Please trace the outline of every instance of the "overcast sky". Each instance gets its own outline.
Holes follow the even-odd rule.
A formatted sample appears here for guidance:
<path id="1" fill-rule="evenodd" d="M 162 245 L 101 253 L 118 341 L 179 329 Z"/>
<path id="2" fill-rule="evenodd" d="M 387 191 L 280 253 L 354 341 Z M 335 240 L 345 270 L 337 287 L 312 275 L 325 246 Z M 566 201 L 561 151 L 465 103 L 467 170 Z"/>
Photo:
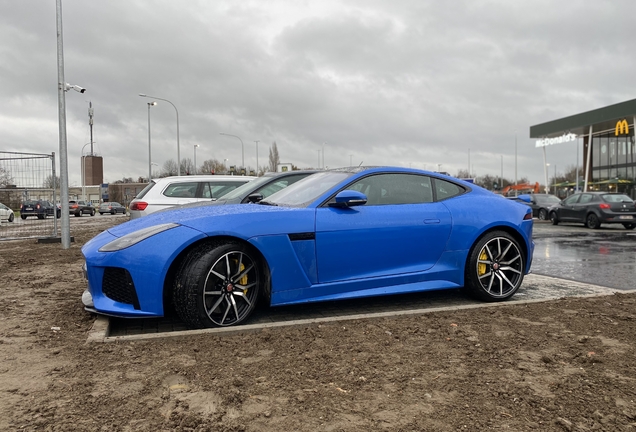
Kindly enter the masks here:
<path id="1" fill-rule="evenodd" d="M 213 158 L 241 165 L 241 142 L 220 132 L 239 136 L 244 144 L 246 166 L 256 166 L 256 139 L 260 165 L 265 165 L 271 143 L 276 141 L 281 160 L 302 167 L 318 167 L 324 145 L 324 164 L 328 167 L 355 165 L 395 165 L 456 173 L 469 167 L 474 175 L 501 174 L 502 159 L 504 177 L 514 179 L 516 141 L 518 177 L 543 182 L 543 155 L 529 136 L 529 126 L 635 98 L 636 56 L 634 52 L 635 0 L 592 1 L 434 0 L 268 1 L 62 0 L 65 81 L 87 88 L 87 93 L 66 92 L 69 171 L 69 184 L 80 185 L 80 151 L 90 140 L 87 109 L 90 100 L 94 108 L 94 152 L 104 157 L 104 181 L 148 175 L 148 101 L 137 94 L 144 93 L 170 100 L 178 109 L 182 158 L 192 158 L 197 143 L 197 163 Z M 0 150 L 59 154 L 55 0 L 0 0 Z M 176 156 L 176 112 L 170 104 L 161 101 L 151 109 L 152 161 L 160 165 Z M 576 143 L 548 146 L 547 161 L 560 172 L 576 163 Z"/>

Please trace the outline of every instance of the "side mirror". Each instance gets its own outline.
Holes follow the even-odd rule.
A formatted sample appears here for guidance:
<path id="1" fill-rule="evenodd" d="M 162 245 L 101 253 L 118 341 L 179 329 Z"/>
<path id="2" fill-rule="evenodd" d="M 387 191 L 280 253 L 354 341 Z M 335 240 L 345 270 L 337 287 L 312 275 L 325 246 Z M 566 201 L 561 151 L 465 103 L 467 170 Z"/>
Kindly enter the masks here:
<path id="1" fill-rule="evenodd" d="M 329 207 L 346 208 L 367 204 L 367 199 L 366 195 L 360 192 L 352 190 L 345 190 L 338 193 L 335 197 L 335 201 L 329 203 Z"/>
<path id="2" fill-rule="evenodd" d="M 252 193 L 254 194 L 250 194 L 247 198 L 249 203 L 256 203 L 260 202 L 264 198 L 262 194 L 258 193 Z"/>

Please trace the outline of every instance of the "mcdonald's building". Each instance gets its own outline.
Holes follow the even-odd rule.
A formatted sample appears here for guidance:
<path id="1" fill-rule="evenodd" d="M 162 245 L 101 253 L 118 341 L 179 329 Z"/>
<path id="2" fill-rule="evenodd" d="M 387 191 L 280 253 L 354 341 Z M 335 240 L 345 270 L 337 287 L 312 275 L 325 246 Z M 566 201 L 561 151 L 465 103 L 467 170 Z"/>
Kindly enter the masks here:
<path id="1" fill-rule="evenodd" d="M 636 194 L 636 147 L 634 131 L 636 120 L 636 99 L 616 104 L 554 120 L 530 127 L 530 137 L 537 139 L 536 146 L 545 148 L 545 146 L 571 141 L 581 142 L 577 138 L 582 139 L 582 146 L 583 162 L 581 173 L 587 190 L 597 190 L 618 191 L 627 193 L 634 199 Z"/>

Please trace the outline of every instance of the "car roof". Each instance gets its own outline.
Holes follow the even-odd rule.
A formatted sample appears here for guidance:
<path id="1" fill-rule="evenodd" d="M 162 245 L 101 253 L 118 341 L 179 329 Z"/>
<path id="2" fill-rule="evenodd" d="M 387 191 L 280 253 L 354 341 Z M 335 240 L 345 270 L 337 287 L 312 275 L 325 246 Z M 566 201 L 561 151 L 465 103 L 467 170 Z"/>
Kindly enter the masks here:
<path id="1" fill-rule="evenodd" d="M 229 180 L 234 181 L 239 181 L 247 179 L 250 180 L 257 177 L 252 176 L 248 176 L 216 175 L 191 175 L 189 176 L 173 176 L 154 179 L 152 180 L 156 183 L 163 182 L 174 182 L 172 183 L 182 182 L 199 181 L 206 180 L 210 181 L 221 180 L 225 181 Z"/>

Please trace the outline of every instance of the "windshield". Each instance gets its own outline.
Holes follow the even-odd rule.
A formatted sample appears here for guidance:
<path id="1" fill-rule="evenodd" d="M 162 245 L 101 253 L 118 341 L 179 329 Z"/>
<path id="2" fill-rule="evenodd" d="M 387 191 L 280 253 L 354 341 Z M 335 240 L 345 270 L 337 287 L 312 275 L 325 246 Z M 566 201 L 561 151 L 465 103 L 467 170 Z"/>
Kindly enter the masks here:
<path id="1" fill-rule="evenodd" d="M 271 195 L 264 204 L 273 204 L 287 206 L 296 206 L 294 207 L 306 206 L 333 187 L 353 174 L 349 172 L 341 172 L 329 171 L 311 175 Z"/>
<path id="2" fill-rule="evenodd" d="M 628 196 L 623 194 L 605 194 L 604 196 L 603 194 L 603 199 L 607 202 L 618 202 L 631 203 L 632 199 Z"/>
<path id="3" fill-rule="evenodd" d="M 557 197 L 552 195 L 544 196 L 539 196 L 538 194 L 537 198 L 537 202 L 542 203 L 550 204 L 555 203 L 559 203 L 560 201 L 561 200 Z"/>
<path id="4" fill-rule="evenodd" d="M 228 200 L 236 198 L 243 198 L 244 194 L 256 189 L 262 185 L 270 181 L 272 177 L 270 176 L 263 176 L 251 181 L 244 184 L 219 198 L 222 200 Z"/>

